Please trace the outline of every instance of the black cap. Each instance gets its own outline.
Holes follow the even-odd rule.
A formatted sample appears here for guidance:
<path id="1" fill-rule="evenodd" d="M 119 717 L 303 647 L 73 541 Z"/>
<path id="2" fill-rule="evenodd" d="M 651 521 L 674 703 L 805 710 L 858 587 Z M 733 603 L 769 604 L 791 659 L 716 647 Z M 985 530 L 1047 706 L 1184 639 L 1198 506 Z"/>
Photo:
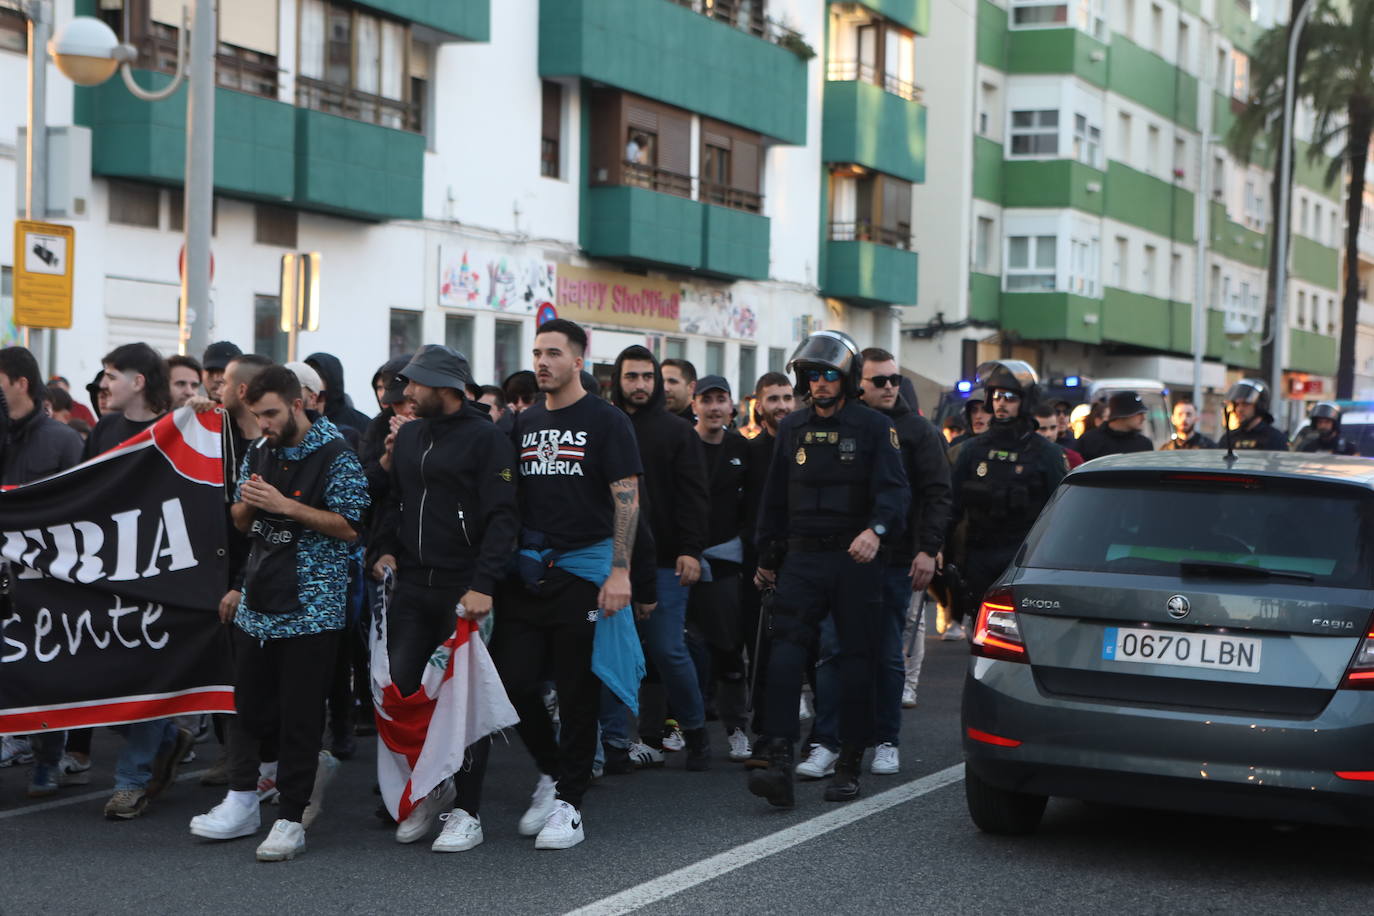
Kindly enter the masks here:
<path id="1" fill-rule="evenodd" d="M 430 387 L 447 387 L 463 391 L 473 382 L 467 358 L 456 350 L 443 345 L 428 345 L 421 348 L 407 365 L 396 376 L 400 378 Z"/>
<path id="2" fill-rule="evenodd" d="M 203 354 L 201 362 L 204 369 L 208 371 L 223 371 L 231 360 L 242 355 L 242 350 L 235 344 L 229 341 L 220 341 L 209 344 Z"/>
<path id="3" fill-rule="evenodd" d="M 725 392 L 727 396 L 732 396 L 730 385 L 724 378 L 718 375 L 709 375 L 699 378 L 695 384 L 694 395 L 699 396 L 713 390 L 719 390 Z"/>
<path id="4" fill-rule="evenodd" d="M 1126 418 L 1147 413 L 1147 408 L 1136 391 L 1120 391 L 1111 395 L 1108 402 L 1109 413 L 1108 421 Z"/>

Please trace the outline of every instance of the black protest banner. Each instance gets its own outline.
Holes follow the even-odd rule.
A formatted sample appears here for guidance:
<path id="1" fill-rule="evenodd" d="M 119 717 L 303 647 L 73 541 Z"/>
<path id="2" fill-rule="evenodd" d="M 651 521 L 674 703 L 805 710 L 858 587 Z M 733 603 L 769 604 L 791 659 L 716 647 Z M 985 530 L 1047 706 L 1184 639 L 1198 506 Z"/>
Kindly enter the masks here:
<path id="1" fill-rule="evenodd" d="M 132 722 L 193 713 L 234 711 L 226 635 L 215 611 L 226 584 L 226 522 L 223 499 L 222 416 L 181 408 L 115 449 L 54 477 L 0 492 L 0 562 L 9 563 L 9 595 L 0 599 L 0 735 Z"/>

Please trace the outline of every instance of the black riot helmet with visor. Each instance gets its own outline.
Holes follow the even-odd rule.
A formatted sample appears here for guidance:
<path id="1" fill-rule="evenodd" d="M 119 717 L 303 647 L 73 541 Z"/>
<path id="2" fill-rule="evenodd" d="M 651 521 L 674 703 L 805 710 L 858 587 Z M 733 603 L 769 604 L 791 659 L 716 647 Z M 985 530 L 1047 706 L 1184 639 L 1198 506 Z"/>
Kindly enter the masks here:
<path id="1" fill-rule="evenodd" d="M 1340 434 L 1342 412 L 1340 406 L 1331 402 L 1319 402 L 1313 408 L 1308 418 L 1315 428 L 1315 422 L 1320 419 L 1327 419 L 1332 421 L 1332 430 L 1324 435 L 1324 439 Z"/>
<path id="2" fill-rule="evenodd" d="M 859 396 L 863 361 L 860 348 L 848 334 L 834 330 L 823 330 L 811 335 L 801 342 L 788 364 L 788 369 L 795 373 L 796 391 L 801 395 L 807 395 L 810 389 L 808 373 L 829 371 L 836 374 L 844 383 L 844 397 L 855 398 Z"/>
<path id="3" fill-rule="evenodd" d="M 1254 378 L 1242 378 L 1233 384 L 1227 394 L 1225 400 L 1227 404 L 1245 403 L 1254 405 L 1256 417 L 1260 417 L 1269 422 L 1273 419 L 1270 413 L 1270 393 L 1268 385 L 1262 380 Z"/>
<path id="4" fill-rule="evenodd" d="M 1022 425 L 1034 431 L 1036 424 L 1034 414 L 1039 398 L 1038 376 L 1029 364 L 1021 360 L 1005 359 L 985 362 L 977 367 L 975 385 L 986 391 L 988 400 L 985 408 L 994 414 L 991 422 L 997 424 Z M 999 390 L 1013 393 L 1020 397 L 1020 407 L 1017 417 L 1000 420 L 996 418 L 992 403 L 994 392 Z"/>

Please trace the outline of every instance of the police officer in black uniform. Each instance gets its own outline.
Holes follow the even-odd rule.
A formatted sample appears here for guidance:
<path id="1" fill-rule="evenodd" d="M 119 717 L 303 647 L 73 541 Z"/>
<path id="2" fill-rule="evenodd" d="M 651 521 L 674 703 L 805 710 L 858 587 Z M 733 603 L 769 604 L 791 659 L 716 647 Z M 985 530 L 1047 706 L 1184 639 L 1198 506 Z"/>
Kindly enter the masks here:
<path id="1" fill-rule="evenodd" d="M 1306 453 L 1322 453 L 1346 456 L 1355 456 L 1360 454 L 1358 446 L 1341 434 L 1341 409 L 1337 404 L 1330 402 L 1319 402 L 1309 414 L 1310 426 L 1301 432 L 1294 447 L 1295 451 Z"/>
<path id="2" fill-rule="evenodd" d="M 966 523 L 966 554 L 964 574 L 968 592 L 968 611 L 975 611 L 988 587 L 1006 567 L 1068 469 L 1066 454 L 1060 446 L 1038 435 L 1034 409 L 1039 391 L 1034 370 L 1022 360 L 1003 360 L 984 363 L 976 370 L 980 386 L 986 389 L 994 415 L 987 432 L 966 443 L 955 461 L 952 478 L 956 517 Z"/>
<path id="3" fill-rule="evenodd" d="M 1218 439 L 1217 449 L 1289 451 L 1288 442 L 1283 432 L 1273 426 L 1273 416 L 1269 413 L 1270 403 L 1270 393 L 1267 385 L 1261 380 L 1250 378 L 1242 378 L 1233 385 L 1226 397 L 1230 412 L 1238 422 L 1236 428 L 1224 430 Z"/>
<path id="4" fill-rule="evenodd" d="M 798 708 L 802 679 L 823 618 L 833 615 L 839 643 L 841 753 L 826 800 L 846 801 L 859 795 L 858 776 L 865 748 L 874 742 L 873 668 L 880 664 L 883 627 L 881 549 L 902 535 L 911 495 L 893 422 L 859 401 L 863 357 L 854 341 L 842 332 L 825 330 L 802 341 L 789 366 L 796 374 L 798 392 L 810 394 L 811 405 L 781 420 L 760 514 L 758 537 L 760 559 L 755 584 L 775 587 L 762 736 L 754 749 L 749 790 L 779 808 L 793 806 L 793 754 L 799 735 Z"/>

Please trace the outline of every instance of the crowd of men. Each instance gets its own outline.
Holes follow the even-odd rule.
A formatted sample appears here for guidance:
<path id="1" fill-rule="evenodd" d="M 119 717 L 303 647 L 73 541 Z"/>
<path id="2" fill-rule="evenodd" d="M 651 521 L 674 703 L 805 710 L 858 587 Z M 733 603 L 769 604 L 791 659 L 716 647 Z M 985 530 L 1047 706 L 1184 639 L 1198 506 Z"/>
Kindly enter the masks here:
<path id="1" fill-rule="evenodd" d="M 678 752 L 687 771 L 710 769 L 720 752 L 746 770 L 749 791 L 775 806 L 792 807 L 794 778 L 830 779 L 824 798 L 841 803 L 859 796 L 861 775 L 900 772 L 901 709 L 916 706 L 929 594 L 947 613 L 946 639 L 963 639 L 977 599 L 1001 572 L 1068 469 L 1083 460 L 1153 447 L 1140 432 L 1147 410 L 1136 392 L 1114 393 L 1091 428 L 1072 435 L 1067 404 L 1040 403 L 1035 371 L 1016 359 L 984 363 L 959 425 L 940 431 L 916 410 L 915 395 L 893 354 L 827 330 L 803 340 L 785 374 L 766 372 L 752 390 L 752 423 L 727 380 L 631 345 L 615 360 L 608 396 L 585 367 L 587 335 L 577 324 L 556 318 L 537 328 L 532 366 L 495 385 L 477 385 L 465 355 L 439 345 L 388 361 L 371 378 L 379 412 L 369 418 L 345 394 L 343 364 L 327 352 L 282 365 L 219 341 L 199 361 L 131 343 L 110 351 L 89 390 L 91 411 L 75 403 L 64 379 L 42 382 L 34 356 L 21 346 L 0 350 L 0 484 L 19 485 L 60 472 L 121 443 L 180 406 L 225 412 L 229 576 L 217 614 L 230 631 L 236 716 L 214 717 L 224 756 L 200 781 L 227 788 L 223 801 L 190 823 L 194 836 L 223 841 L 260 833 L 262 802 L 277 801 L 276 820 L 255 855 L 270 862 L 300 855 L 330 780 L 374 726 L 366 634 L 369 617 L 386 609 L 386 656 L 400 697 L 415 695 L 433 655 L 462 618 L 479 623 L 540 779 L 517 829 L 540 849 L 564 849 L 584 841 L 583 797 L 591 780 L 661 765 Z M 106 817 L 132 820 L 172 784 L 197 735 L 173 719 L 124 725 Z M 432 850 L 457 853 L 484 841 L 480 809 L 491 736 L 467 746 L 462 765 L 395 825 L 398 842 L 426 840 L 442 822 Z M 90 779 L 91 734 L 88 730 L 5 739 L 4 765 L 33 761 L 27 794 L 41 798 Z M 1272 424 L 1263 383 L 1244 379 L 1227 396 L 1236 420 L 1219 447 L 1288 448 Z M 598 633 L 619 613 L 633 619 L 648 673 L 599 662 Z M 1302 449 L 1347 453 L 1335 405 L 1320 405 Z M 1191 404 L 1178 403 L 1170 448 L 1208 448 Z M 808 681 L 815 701 L 810 734 L 797 757 Z"/>

